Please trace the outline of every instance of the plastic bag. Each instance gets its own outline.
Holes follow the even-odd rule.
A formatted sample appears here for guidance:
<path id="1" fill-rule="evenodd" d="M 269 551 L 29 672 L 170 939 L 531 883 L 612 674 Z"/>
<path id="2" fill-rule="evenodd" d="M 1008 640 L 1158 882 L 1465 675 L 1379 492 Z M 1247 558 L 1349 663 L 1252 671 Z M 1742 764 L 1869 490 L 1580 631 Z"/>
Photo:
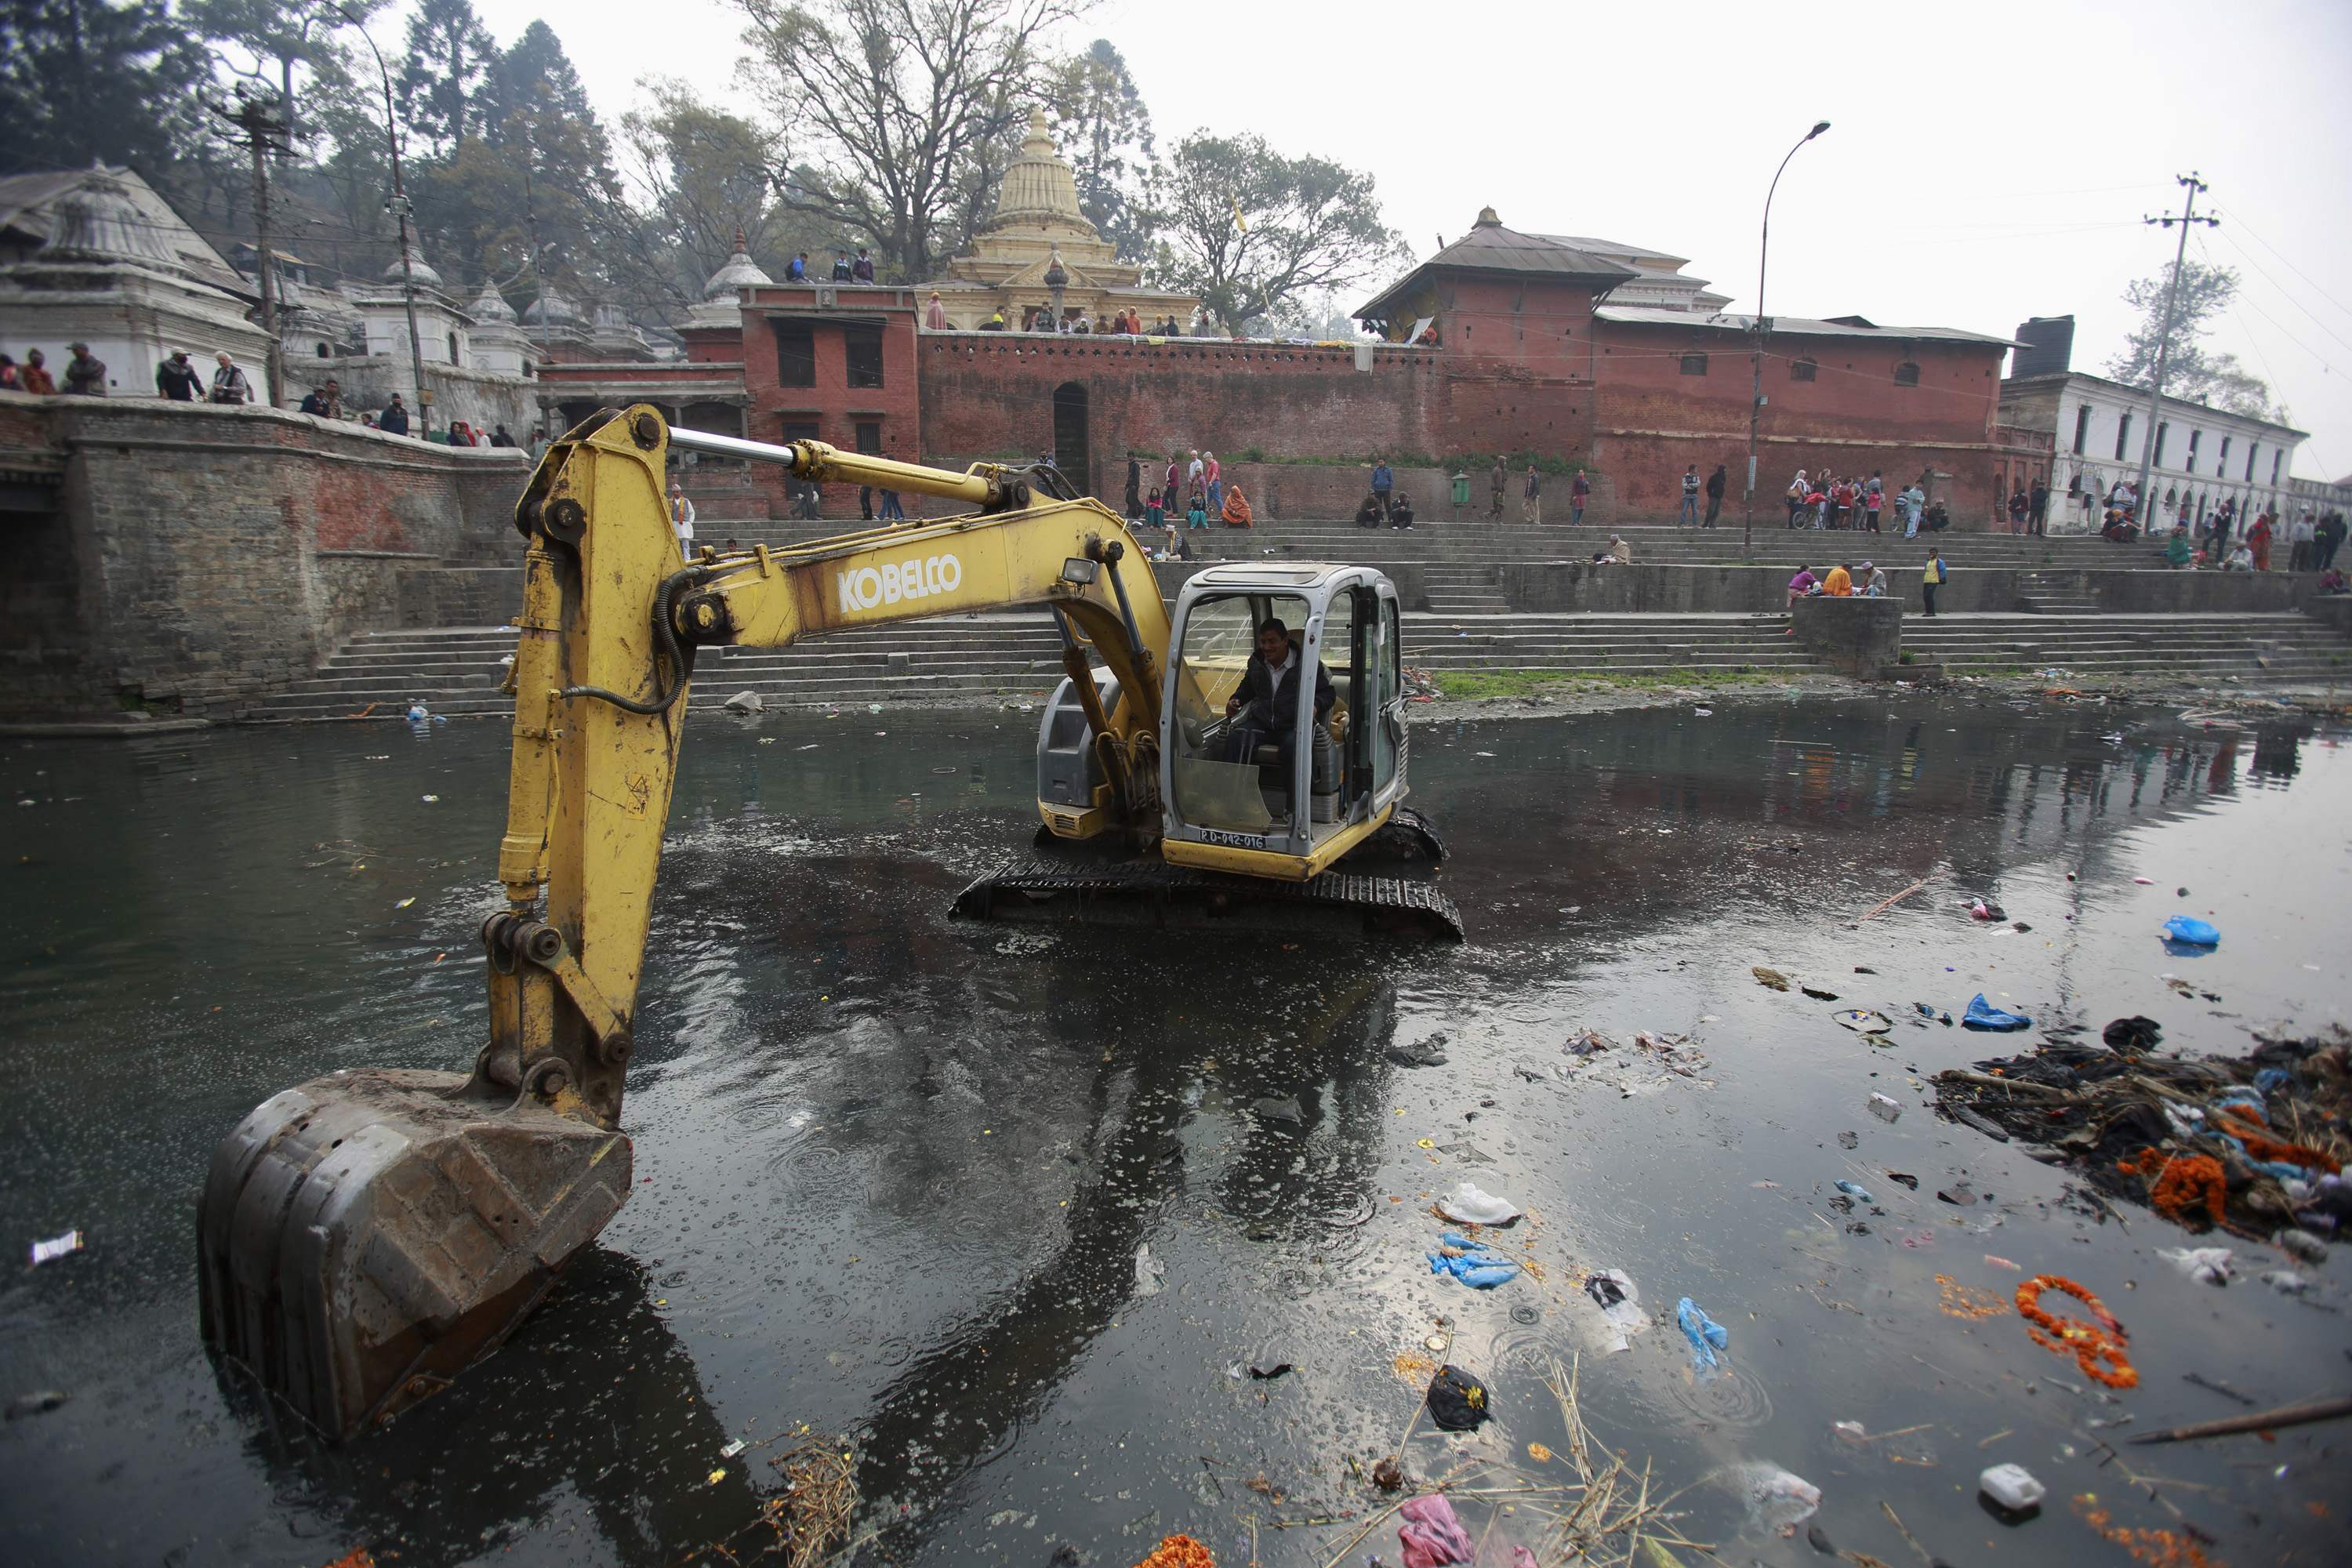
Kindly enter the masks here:
<path id="1" fill-rule="evenodd" d="M 1709 1318 L 1688 1296 L 1678 1300 L 1676 1311 L 1677 1321 L 1693 1349 L 1695 1366 L 1715 1367 L 1719 1364 L 1716 1352 L 1727 1348 L 1727 1330 Z"/>
<path id="2" fill-rule="evenodd" d="M 1962 1021 L 1963 1026 L 1970 1029 L 1996 1031 L 2013 1031 L 2031 1027 L 2032 1020 L 2029 1016 L 1998 1008 L 1989 1004 L 1982 994 L 1979 993 L 1971 1000 L 1965 1010 Z"/>
<path id="3" fill-rule="evenodd" d="M 1455 1189 L 1440 1199 L 1437 1206 L 1445 1216 L 1459 1223 L 1485 1226 L 1505 1226 L 1519 1217 L 1521 1211 L 1506 1200 L 1486 1193 L 1474 1184 L 1464 1180 Z"/>
<path id="4" fill-rule="evenodd" d="M 1444 1252 L 1427 1254 L 1433 1274 L 1449 1274 L 1472 1289 L 1489 1289 L 1513 1279 L 1520 1270 L 1517 1263 L 1469 1241 L 1457 1233 L 1449 1231 L 1441 1236 L 1441 1245 L 1459 1255 Z"/>
<path id="5" fill-rule="evenodd" d="M 2216 946 L 2221 939 L 2219 930 L 2208 921 L 2184 915 L 2173 915 L 2163 923 L 2162 933 L 2166 940 L 2200 947 Z"/>

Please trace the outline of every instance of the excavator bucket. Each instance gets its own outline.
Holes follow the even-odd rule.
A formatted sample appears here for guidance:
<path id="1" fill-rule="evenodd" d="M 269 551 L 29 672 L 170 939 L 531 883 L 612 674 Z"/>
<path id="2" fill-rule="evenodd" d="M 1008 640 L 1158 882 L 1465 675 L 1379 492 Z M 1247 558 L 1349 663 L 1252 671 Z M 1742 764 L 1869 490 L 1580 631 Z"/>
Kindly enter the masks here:
<path id="1" fill-rule="evenodd" d="M 216 1150 L 198 1211 L 202 1329 L 206 1342 L 333 1441 L 349 1438 L 445 1387 L 461 1370 L 492 1352 L 543 1297 L 562 1264 L 601 1231 L 631 1190 L 631 1144 L 625 1136 L 558 1113 L 530 1096 L 482 1099 L 464 1074 L 357 1068 L 283 1090 L 254 1110 Z"/>

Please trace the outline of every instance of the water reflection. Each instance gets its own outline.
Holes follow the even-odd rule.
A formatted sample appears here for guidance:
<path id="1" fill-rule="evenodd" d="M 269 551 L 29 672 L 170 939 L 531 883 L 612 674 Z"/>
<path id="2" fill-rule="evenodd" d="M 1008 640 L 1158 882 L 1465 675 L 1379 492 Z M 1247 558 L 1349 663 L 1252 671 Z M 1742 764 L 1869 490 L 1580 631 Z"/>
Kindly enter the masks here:
<path id="1" fill-rule="evenodd" d="M 415 1560 L 663 1563 L 744 1525 L 776 1485 L 760 1449 L 724 1464 L 723 1445 L 811 1429 L 851 1437 L 880 1550 L 900 1561 L 977 1561 L 997 1510 L 1043 1515 L 1110 1562 L 1136 1518 L 1232 1525 L 1233 1500 L 1199 1485 L 1202 1450 L 1332 1485 L 1331 1456 L 1393 1441 L 1412 1395 L 1386 1364 L 1445 1306 L 1537 1440 L 1544 1360 L 1581 1342 L 1575 1289 L 1488 1301 L 1431 1294 L 1425 1189 L 1485 1170 L 1547 1215 L 1555 1268 L 1622 1264 L 1655 1295 L 1678 1277 L 1800 1282 L 1797 1310 L 1899 1300 L 1906 1266 L 1751 1187 L 1763 1170 L 1801 1188 L 1852 1112 L 1851 1037 L 1799 1033 L 1744 977 L 1749 953 L 1842 973 L 1866 941 L 1896 945 L 1881 1003 L 1985 984 L 2058 1007 L 2136 1012 L 2157 956 L 2130 877 L 2150 849 L 2247 867 L 2273 799 L 2309 830 L 2336 818 L 2334 738 L 2299 724 L 2208 728 L 1921 700 L 1419 730 L 1413 784 L 1454 849 L 1444 881 L 1473 926 L 1462 950 L 968 927 L 943 918 L 952 891 L 1027 834 L 1031 716 L 880 717 L 697 728 L 660 888 L 629 1120 L 649 1184 L 509 1349 L 458 1388 L 355 1448 L 322 1454 L 205 1389 L 150 1434 L 114 1430 L 106 1411 L 152 1404 L 152 1342 L 194 1355 L 184 1191 L 118 1157 L 190 1173 L 236 1114 L 281 1084 L 347 1062 L 452 1066 L 479 1018 L 479 972 L 448 952 L 486 898 L 505 762 L 497 729 L 231 735 L 120 752 L 21 744 L 0 752 L 18 896 L 0 908 L 0 997 L 19 1026 L 0 1061 L 0 1222 L 14 1236 L 88 1224 L 103 1244 L 8 1297 L 0 1372 L 19 1389 L 70 1381 L 77 1403 L 5 1436 L 25 1502 L 0 1524 L 9 1561 L 152 1559 L 193 1537 L 223 1544 L 183 1560 L 321 1563 L 361 1542 Z M 1915 1376 L 1750 1291 L 1735 1377 L 1700 1388 L 1661 1352 L 1606 1363 L 1622 1436 L 1701 1443 L 1691 1465 L 1748 1459 L 1766 1441 L 1787 1464 L 1871 1388 Z M 1559 1083 L 1549 1069 L 1570 1026 L 1681 1026 L 1706 1011 L 1729 1019 L 1710 1047 L 1723 1087 L 1630 1098 Z M 2294 927 L 2329 897 L 2341 830 L 2264 871 L 2266 910 L 2238 913 L 2230 993 L 2250 1009 L 2311 994 Z M 1997 943 L 1952 910 L 1959 893 L 2002 898 L 2040 929 Z M 1263 1350 L 1310 1369 L 1265 1391 L 1223 1373 Z M 1922 878 L 1934 890 L 1856 936 L 1839 921 Z M 1961 1058 L 1958 1031 L 1905 1032 L 1904 1065 Z M 1892 1131 L 1923 1167 L 1948 1145 L 1922 1112 Z M 2084 1271 L 2131 1243 L 2100 1235 L 2064 1261 Z M 2221 815 L 2227 854 L 2171 834 Z M 2143 1292 L 2133 1329 L 2163 1344 L 2159 1302 Z M 172 1500 L 144 1515 L 118 1506 L 124 1487 Z M 368 854 L 327 865 L 312 846 L 347 841 Z"/>

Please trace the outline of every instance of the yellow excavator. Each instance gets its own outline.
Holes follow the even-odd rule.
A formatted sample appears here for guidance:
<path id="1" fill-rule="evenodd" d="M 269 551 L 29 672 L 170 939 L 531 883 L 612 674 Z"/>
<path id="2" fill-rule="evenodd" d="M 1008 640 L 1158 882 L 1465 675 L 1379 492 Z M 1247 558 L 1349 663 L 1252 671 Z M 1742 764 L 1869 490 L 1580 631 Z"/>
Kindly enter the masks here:
<path id="1" fill-rule="evenodd" d="M 773 647 L 835 629 L 1043 603 L 1062 630 L 1066 673 L 1040 723 L 1037 832 L 1033 850 L 962 891 L 955 913 L 984 919 L 1053 917 L 1291 930 L 1317 922 L 1438 939 L 1461 935 L 1459 914 L 1426 877 L 1443 845 L 1408 807 L 1398 595 L 1373 568 L 1267 561 L 1210 566 L 1183 584 L 1171 619 L 1148 561 L 1119 519 L 1045 465 L 943 471 L 802 442 L 783 447 L 676 428 L 642 406 L 593 416 L 549 448 L 517 507 L 525 550 L 507 826 L 497 860 L 509 907 L 485 921 L 489 1027 L 470 1072 L 354 1068 L 284 1090 L 256 1108 L 216 1149 L 198 1210 L 202 1328 L 207 1343 L 331 1439 L 349 1437 L 431 1395 L 504 1340 L 629 1194 L 633 1153 L 619 1123 L 651 904 L 697 649 L 725 646 Z M 663 498 L 667 465 L 685 452 L 787 465 L 800 480 L 873 486 L 959 501 L 975 510 L 793 546 L 683 554 Z"/>

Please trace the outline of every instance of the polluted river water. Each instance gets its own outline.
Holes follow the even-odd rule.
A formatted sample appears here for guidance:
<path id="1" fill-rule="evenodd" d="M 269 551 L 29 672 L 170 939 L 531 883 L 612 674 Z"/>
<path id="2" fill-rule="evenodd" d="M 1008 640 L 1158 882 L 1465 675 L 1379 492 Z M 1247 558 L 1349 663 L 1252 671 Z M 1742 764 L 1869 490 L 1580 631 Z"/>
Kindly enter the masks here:
<path id="1" fill-rule="evenodd" d="M 1906 695 L 1414 727 L 1413 799 L 1449 839 L 1444 882 L 1471 928 L 1464 945 L 968 924 L 946 915 L 953 893 L 1030 833 L 1032 715 L 1005 711 L 698 721 L 688 738 L 658 892 L 625 1115 L 642 1184 L 541 1309 L 494 1358 L 387 1428 L 339 1449 L 310 1443 L 218 1373 L 197 1339 L 192 1213 L 212 1146 L 260 1099 L 337 1067 L 462 1067 L 484 1033 L 478 921 L 495 909 L 508 739 L 499 724 L 251 730 L 118 744 L 6 742 L 0 1223 L 20 1262 L 0 1295 L 0 1562 L 279 1564 L 686 1563 L 772 1544 L 773 1457 L 810 1435 L 839 1441 L 857 1483 L 856 1563 L 1129 1565 L 1180 1531 L 1227 1564 L 1395 1564 L 1400 1544 L 1372 1468 L 1397 1451 L 1417 1484 L 1472 1474 L 1462 1519 L 1496 1564 L 1574 1508 L 1571 1433 L 1547 1377 L 1573 1369 L 1581 1418 L 1667 1509 L 1656 1529 L 1733 1563 L 2318 1563 L 2345 1560 L 2345 1425 L 2147 1447 L 2124 1439 L 2169 1426 L 2263 1408 L 2352 1388 L 2345 1267 L 2331 1255 L 2300 1298 L 2255 1279 L 2292 1261 L 2265 1241 L 2182 1231 L 1934 1111 L 1933 1073 L 2030 1047 L 2044 1028 L 2146 1014 L 2171 1049 L 2242 1053 L 2274 1020 L 2322 1034 L 2352 1005 L 2344 956 L 2352 758 L 2329 729 Z M 2126 1328 L 2139 1386 L 2112 1396 L 2030 1338 L 2010 1298 L 2042 1271 L 2086 1286 Z M 1466 1180 L 1527 1211 L 1485 1238 L 1523 1271 L 1489 1291 L 1432 1272 L 1440 1198 Z M 1441 1360 L 1484 1381 L 1492 1419 L 1472 1435 L 1435 1430 L 1421 1394 Z M 1979 1473 L 2006 1462 L 2048 1488 L 2038 1515 L 2003 1520 L 1979 1498 Z M 2242 1273 L 2226 1289 L 2184 1278 L 2160 1247 L 2231 1246 Z M 1976 993 L 2036 1020 L 2018 1037 L 1943 1026 Z M 2176 956 L 2157 931 L 2176 912 L 2214 921 L 2219 949 Z M 1675 1324 L 1683 1297 L 1727 1331 L 1709 1370 Z M 1634 1311 L 1605 1316 L 1584 1283 L 1612 1268 L 1634 1285 Z M 84 1250 L 28 1268 L 28 1244 L 78 1226 Z M 1832 1021 L 1849 1006 L 1896 1019 L 1882 1044 Z"/>

